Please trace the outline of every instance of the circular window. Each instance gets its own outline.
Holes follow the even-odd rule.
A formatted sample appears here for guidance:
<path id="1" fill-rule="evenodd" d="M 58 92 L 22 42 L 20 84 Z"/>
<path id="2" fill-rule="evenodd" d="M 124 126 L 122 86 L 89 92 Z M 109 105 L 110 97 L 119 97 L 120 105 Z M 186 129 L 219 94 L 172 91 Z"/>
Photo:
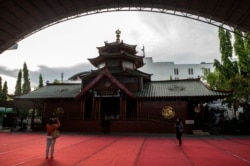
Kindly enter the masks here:
<path id="1" fill-rule="evenodd" d="M 164 106 L 162 109 L 162 116 L 167 119 L 171 119 L 174 118 L 175 114 L 175 109 L 174 111 L 173 107 L 169 106 Z"/>

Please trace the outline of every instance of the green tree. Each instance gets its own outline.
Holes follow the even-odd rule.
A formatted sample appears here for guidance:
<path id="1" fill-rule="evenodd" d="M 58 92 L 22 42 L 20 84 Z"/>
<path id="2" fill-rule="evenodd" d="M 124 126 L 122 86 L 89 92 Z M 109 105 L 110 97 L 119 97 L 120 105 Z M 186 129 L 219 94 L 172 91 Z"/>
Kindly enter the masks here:
<path id="1" fill-rule="evenodd" d="M 237 108 L 237 106 L 241 106 L 243 109 L 244 113 L 244 117 L 247 122 L 249 122 L 250 118 L 250 100 L 249 96 L 250 92 L 250 77 L 249 79 L 250 73 L 250 65 L 249 67 L 250 61 L 250 37 L 248 33 L 243 34 L 242 32 L 236 29 L 235 28 L 234 39 L 235 37 L 234 46 L 235 54 L 238 58 L 238 62 L 239 74 L 236 76 L 232 77 L 229 81 L 230 86 L 231 86 L 234 91 L 233 95 L 229 100 L 231 99 L 231 101 L 234 105 L 233 104 L 234 108 Z"/>
<path id="2" fill-rule="evenodd" d="M 222 79 L 219 78 L 221 78 L 221 74 L 218 70 L 214 70 L 216 71 L 210 73 L 209 71 L 205 70 L 203 70 L 203 74 L 202 78 L 208 82 L 210 88 L 216 90 L 224 89 L 225 87 L 223 85 L 224 80 L 223 82 Z"/>
<path id="3" fill-rule="evenodd" d="M 238 74 L 238 66 L 237 62 L 232 59 L 233 53 L 233 49 L 231 39 L 232 38 L 230 32 L 220 27 L 219 30 L 220 49 L 221 57 L 221 62 L 217 61 L 219 60 L 214 60 L 215 72 L 208 75 L 208 80 L 209 84 L 211 84 L 214 89 L 221 90 L 230 90 L 233 88 L 230 84 L 229 80 L 237 76 Z M 236 116 L 236 111 L 237 111 L 239 107 L 239 103 L 237 98 L 233 95 L 225 99 L 223 102 L 228 106 L 228 107 L 233 108 L 234 116 Z"/>
<path id="4" fill-rule="evenodd" d="M 226 90 L 233 90 L 233 94 L 225 99 L 224 103 L 234 110 L 234 114 L 236 117 L 236 112 L 240 106 L 243 108 L 245 114 L 244 118 L 249 122 L 250 118 L 250 100 L 249 96 L 250 92 L 250 65 L 249 67 L 250 61 L 250 43 L 249 38 L 250 40 L 249 34 L 244 34 L 235 28 L 234 37 L 234 43 L 233 45 L 235 53 L 239 61 L 232 61 L 232 51 L 231 36 L 228 31 L 226 31 L 219 27 L 220 50 L 221 54 L 221 64 L 218 60 L 214 60 L 215 72 L 211 73 L 204 73 L 205 77 L 211 88 L 215 89 Z"/>
<path id="5" fill-rule="evenodd" d="M 3 101 L 2 97 L 3 98 L 2 85 L 2 79 L 0 75 L 0 101 Z"/>
<path id="6" fill-rule="evenodd" d="M 220 90 L 230 90 L 231 88 L 229 84 L 228 85 L 228 80 L 238 74 L 238 67 L 237 62 L 233 61 L 232 58 L 233 52 L 232 54 L 233 49 L 231 41 L 231 35 L 229 31 L 227 31 L 220 27 L 219 30 L 218 35 L 220 43 L 219 47 L 221 55 L 221 63 L 219 60 L 215 59 L 214 61 L 214 65 L 215 69 L 214 73 L 210 73 L 206 72 L 204 74 L 205 76 L 203 77 L 209 84 L 213 89 Z"/>
<path id="7" fill-rule="evenodd" d="M 57 79 L 56 79 L 52 82 L 55 84 L 60 84 L 60 81 Z"/>
<path id="8" fill-rule="evenodd" d="M 1 100 L 2 98 L 2 101 L 7 101 L 8 97 L 8 88 L 7 83 L 5 80 L 3 87 L 1 95 L 2 94 Z"/>
<path id="9" fill-rule="evenodd" d="M 250 45 L 249 39 L 248 41 L 246 37 L 244 40 L 243 34 L 242 32 L 236 29 L 235 30 L 235 37 L 234 46 L 235 54 L 237 55 L 238 59 L 238 65 L 240 74 L 244 76 L 245 77 L 249 77 L 250 71 L 250 65 L 249 67 L 250 61 L 250 53 L 249 55 Z"/>
<path id="10" fill-rule="evenodd" d="M 0 75 L 0 94 L 2 91 L 2 77 Z"/>
<path id="11" fill-rule="evenodd" d="M 15 93 L 13 94 L 17 95 L 21 95 L 22 93 L 22 73 L 21 68 L 19 71 L 17 80 L 15 88 Z"/>
<path id="12" fill-rule="evenodd" d="M 26 63 L 24 63 L 23 68 L 23 81 L 24 81 L 22 86 L 23 94 L 26 94 L 30 92 L 31 90 L 30 80 L 29 77 L 29 73 Z"/>
<path id="13" fill-rule="evenodd" d="M 238 67 L 236 62 L 232 60 L 233 53 L 233 49 L 231 40 L 231 36 L 230 32 L 220 27 L 219 30 L 220 49 L 221 57 L 221 63 L 217 60 L 214 61 L 214 65 L 217 71 L 219 71 L 220 75 L 220 76 L 222 79 L 222 83 L 226 82 L 227 81 L 238 73 Z"/>
<path id="14" fill-rule="evenodd" d="M 244 43 L 246 51 L 248 56 L 250 55 L 250 33 L 248 32 L 249 33 L 245 33 L 244 36 L 245 38 Z"/>
<path id="15" fill-rule="evenodd" d="M 43 87 L 44 86 L 43 82 L 43 78 L 41 74 L 39 76 L 39 88 Z"/>
<path id="16" fill-rule="evenodd" d="M 0 75 L 0 101 L 7 101 L 8 97 L 7 94 L 8 96 L 8 90 L 7 84 L 6 80 L 2 86 L 2 79 Z"/>

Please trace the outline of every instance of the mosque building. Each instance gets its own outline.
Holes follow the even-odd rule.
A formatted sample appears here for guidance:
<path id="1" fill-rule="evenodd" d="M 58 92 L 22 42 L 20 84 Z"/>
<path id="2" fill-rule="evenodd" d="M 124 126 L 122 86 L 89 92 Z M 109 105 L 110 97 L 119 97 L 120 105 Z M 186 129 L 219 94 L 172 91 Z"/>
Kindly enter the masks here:
<path id="1" fill-rule="evenodd" d="M 96 69 L 89 72 L 81 72 L 71 77 L 72 82 L 64 83 L 48 83 L 43 87 L 27 94 L 15 97 L 15 101 L 32 101 L 33 105 L 34 115 L 37 109 L 42 109 L 43 124 L 41 130 L 45 129 L 45 124 L 50 117 L 59 117 L 61 122 L 61 131 L 76 132 L 116 132 L 120 133 L 124 132 L 133 133 L 171 133 L 175 132 L 173 125 L 174 125 L 176 117 L 180 117 L 185 123 L 185 133 L 191 133 L 193 128 L 204 129 L 204 118 L 206 115 L 205 103 L 229 96 L 230 92 L 215 91 L 211 90 L 198 78 L 163 80 L 151 80 L 152 74 L 138 70 L 144 66 L 144 56 L 137 55 L 136 46 L 125 43 L 120 38 L 121 31 L 116 30 L 116 40 L 113 42 L 104 42 L 104 46 L 97 47 L 99 54 L 96 58 L 87 59 Z M 74 81 L 75 80 L 80 80 L 80 82 Z"/>

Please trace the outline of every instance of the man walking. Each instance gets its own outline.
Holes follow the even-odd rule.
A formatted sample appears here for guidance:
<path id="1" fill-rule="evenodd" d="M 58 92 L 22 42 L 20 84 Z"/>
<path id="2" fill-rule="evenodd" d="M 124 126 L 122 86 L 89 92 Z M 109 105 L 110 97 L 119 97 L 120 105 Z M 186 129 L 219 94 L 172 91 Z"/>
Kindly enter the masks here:
<path id="1" fill-rule="evenodd" d="M 179 143 L 180 146 L 182 144 L 182 140 L 183 128 L 183 123 L 179 117 L 177 117 L 175 126 L 176 130 L 176 138 L 178 139 Z"/>

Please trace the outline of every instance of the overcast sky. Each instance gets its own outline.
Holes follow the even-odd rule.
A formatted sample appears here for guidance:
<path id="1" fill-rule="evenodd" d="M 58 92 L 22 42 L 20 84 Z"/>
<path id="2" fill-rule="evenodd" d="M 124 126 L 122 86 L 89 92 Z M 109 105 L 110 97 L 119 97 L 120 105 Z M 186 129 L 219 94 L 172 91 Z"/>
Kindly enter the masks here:
<path id="1" fill-rule="evenodd" d="M 154 62 L 165 61 L 173 61 L 177 64 L 181 64 L 186 63 L 191 64 L 195 64 L 203 62 L 213 62 L 214 59 L 220 59 L 218 33 L 218 28 L 214 26 L 190 19 L 170 15 L 144 12 L 112 12 L 86 16 L 60 23 L 40 31 L 24 39 L 18 43 L 18 49 L 6 51 L 0 55 L 0 74 L 4 82 L 6 79 L 8 83 L 9 93 L 13 93 L 15 88 L 16 80 L 19 70 L 22 68 L 25 61 L 29 70 L 32 86 L 37 86 L 40 72 L 42 74 L 44 82 L 48 81 L 52 82 L 56 79 L 61 80 L 61 72 L 64 76 L 64 80 L 77 73 L 94 69 L 89 63 L 88 58 L 92 58 L 98 56 L 98 52 L 96 47 L 103 46 L 105 41 L 114 42 L 116 38 L 115 32 L 118 28 L 121 32 L 121 40 L 126 43 L 130 44 L 137 45 L 138 55 L 142 55 L 141 49 L 144 45 L 147 57 L 153 57 Z"/>

